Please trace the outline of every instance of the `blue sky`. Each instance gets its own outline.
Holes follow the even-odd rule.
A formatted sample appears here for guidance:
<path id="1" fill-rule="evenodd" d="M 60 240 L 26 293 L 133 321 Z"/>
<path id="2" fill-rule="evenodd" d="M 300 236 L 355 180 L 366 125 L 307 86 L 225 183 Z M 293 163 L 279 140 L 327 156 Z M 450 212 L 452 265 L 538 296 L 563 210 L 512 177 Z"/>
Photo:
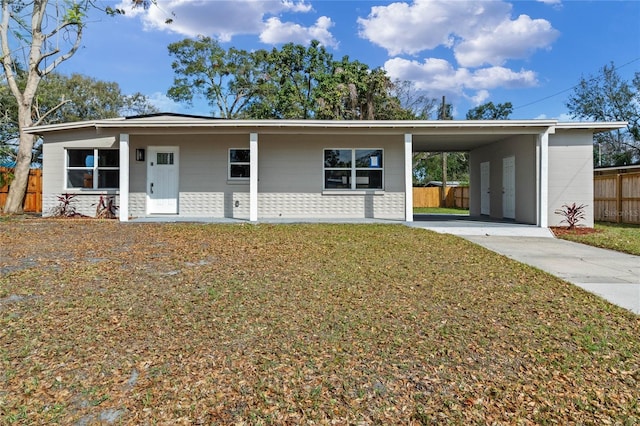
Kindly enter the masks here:
<path id="1" fill-rule="evenodd" d="M 269 49 L 290 42 L 306 44 L 312 39 L 319 39 L 337 60 L 345 55 L 374 67 L 383 67 L 392 78 L 411 81 L 428 96 L 440 99 L 444 95 L 454 106 L 454 118 L 462 119 L 470 108 L 489 101 L 496 103 L 511 101 L 514 106 L 513 119 L 546 118 L 570 119 L 564 103 L 580 77 L 594 75 L 605 65 L 614 62 L 622 76 L 629 81 L 640 68 L 640 1 L 569 1 L 565 0 L 513 1 L 415 0 L 411 1 L 315 0 L 250 1 L 246 0 L 158 0 L 158 7 L 132 10 L 129 0 L 123 2 L 97 1 L 99 5 L 125 8 L 126 15 L 110 18 L 96 11 L 91 11 L 80 51 L 58 70 L 64 73 L 78 72 L 100 80 L 117 82 L 125 94 L 140 92 L 148 96 L 162 111 L 209 115 L 211 109 L 202 101 L 192 107 L 176 104 L 165 97 L 174 78 L 167 44 L 201 34 L 218 39 L 224 48 Z M 173 23 L 168 25 L 163 22 L 172 13 Z"/>

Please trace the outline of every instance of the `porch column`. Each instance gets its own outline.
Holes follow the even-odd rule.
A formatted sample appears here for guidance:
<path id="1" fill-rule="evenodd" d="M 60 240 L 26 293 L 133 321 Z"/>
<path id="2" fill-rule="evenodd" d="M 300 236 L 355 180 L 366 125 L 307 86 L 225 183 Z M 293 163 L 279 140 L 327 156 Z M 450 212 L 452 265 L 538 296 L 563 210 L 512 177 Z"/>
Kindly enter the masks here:
<path id="1" fill-rule="evenodd" d="M 412 148 L 412 134 L 404 134 L 404 141 L 405 175 L 405 221 L 409 222 L 413 222 L 413 190 L 412 181 L 413 177 Z"/>
<path id="2" fill-rule="evenodd" d="M 536 143 L 537 180 L 536 185 L 537 196 L 536 200 L 537 208 L 537 226 L 542 227 L 548 227 L 548 150 L 549 134 L 554 133 L 554 129 L 550 128 L 538 135 Z"/>
<path id="3" fill-rule="evenodd" d="M 129 138 L 129 134 L 119 134 L 119 168 L 120 166 L 119 175 L 119 219 L 122 223 L 128 221 L 129 213 Z"/>
<path id="4" fill-rule="evenodd" d="M 258 133 L 250 133 L 250 193 L 249 220 L 252 222 L 257 222 L 258 218 Z"/>

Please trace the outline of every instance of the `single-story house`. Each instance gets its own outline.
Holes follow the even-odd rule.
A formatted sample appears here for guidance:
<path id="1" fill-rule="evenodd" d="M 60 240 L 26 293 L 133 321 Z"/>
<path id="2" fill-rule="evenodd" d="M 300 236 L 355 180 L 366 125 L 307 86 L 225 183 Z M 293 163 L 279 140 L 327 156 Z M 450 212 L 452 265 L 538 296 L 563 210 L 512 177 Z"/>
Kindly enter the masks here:
<path id="1" fill-rule="evenodd" d="M 57 196 L 64 193 L 76 194 L 78 212 L 93 215 L 100 194 L 113 195 L 119 208 L 119 220 L 125 221 L 138 217 L 171 216 L 245 219 L 252 222 L 277 218 L 290 219 L 336 219 L 369 218 L 412 221 L 412 153 L 424 151 L 468 151 L 470 162 L 470 215 L 504 219 L 545 227 L 559 224 L 561 217 L 553 213 L 565 203 L 587 204 L 585 226 L 593 226 L 593 134 L 623 127 L 625 122 L 561 122 L 550 120 L 448 121 L 331 121 L 309 120 L 234 120 L 171 114 L 152 115 L 35 126 L 25 130 L 43 137 L 43 215 L 58 204 Z"/>

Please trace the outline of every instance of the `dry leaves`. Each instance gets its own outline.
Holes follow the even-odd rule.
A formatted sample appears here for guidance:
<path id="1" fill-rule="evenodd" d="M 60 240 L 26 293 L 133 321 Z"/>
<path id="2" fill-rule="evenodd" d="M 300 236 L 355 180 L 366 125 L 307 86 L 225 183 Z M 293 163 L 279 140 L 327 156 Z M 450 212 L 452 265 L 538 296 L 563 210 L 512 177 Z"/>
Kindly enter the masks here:
<path id="1" fill-rule="evenodd" d="M 0 419 L 7 424 L 381 424 L 634 424 L 640 422 L 640 318 L 561 281 L 459 239 L 399 225 L 276 225 L 121 224 L 108 220 L 30 220 L 0 222 Z"/>

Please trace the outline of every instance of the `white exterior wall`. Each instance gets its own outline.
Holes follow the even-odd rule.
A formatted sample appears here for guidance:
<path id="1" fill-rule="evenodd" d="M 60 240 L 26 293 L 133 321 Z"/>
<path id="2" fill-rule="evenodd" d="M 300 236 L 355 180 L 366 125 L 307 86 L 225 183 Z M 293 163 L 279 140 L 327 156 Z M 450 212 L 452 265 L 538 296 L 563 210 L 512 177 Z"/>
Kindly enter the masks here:
<path id="1" fill-rule="evenodd" d="M 94 131 L 78 131 L 73 133 L 55 134 L 47 135 L 46 142 L 43 146 L 42 187 L 42 213 L 44 217 L 49 216 L 53 208 L 59 205 L 58 196 L 65 193 L 76 194 L 74 205 L 78 213 L 89 216 L 95 216 L 97 204 L 101 194 L 115 195 L 119 192 L 115 190 L 71 189 L 66 188 L 65 153 L 65 148 L 119 148 L 116 136 L 96 136 Z M 116 195 L 116 205 L 119 205 L 119 199 Z"/>
<path id="2" fill-rule="evenodd" d="M 567 226 L 561 223 L 563 217 L 555 213 L 556 209 L 561 209 L 563 204 L 583 204 L 587 206 L 584 211 L 586 218 L 579 224 L 592 228 L 594 223 L 593 196 L 593 136 L 591 131 L 574 131 L 570 132 L 559 131 L 549 136 L 549 143 L 548 214 L 549 226 Z"/>
<path id="3" fill-rule="evenodd" d="M 476 149 L 470 152 L 470 215 L 475 216 L 480 216 L 480 163 L 490 161 L 490 217 L 502 219 L 503 215 L 502 181 L 503 177 L 503 158 L 515 156 L 515 178 L 516 184 L 515 207 L 515 221 L 523 223 L 536 224 L 537 220 L 536 207 L 536 135 L 522 135 L 508 138 L 502 141 Z"/>

